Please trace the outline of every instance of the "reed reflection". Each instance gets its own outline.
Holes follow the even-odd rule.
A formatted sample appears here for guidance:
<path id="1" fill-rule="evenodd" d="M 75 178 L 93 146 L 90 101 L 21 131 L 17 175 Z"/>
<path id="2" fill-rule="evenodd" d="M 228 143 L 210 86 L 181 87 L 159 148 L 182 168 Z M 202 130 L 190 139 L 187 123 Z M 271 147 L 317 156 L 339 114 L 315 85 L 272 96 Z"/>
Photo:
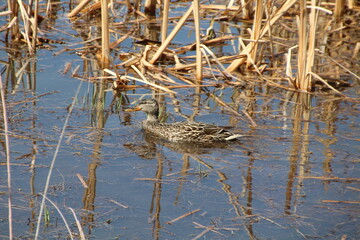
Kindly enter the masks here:
<path id="1" fill-rule="evenodd" d="M 306 173 L 310 155 L 309 148 L 310 135 L 309 134 L 309 127 L 311 115 L 311 95 L 303 93 L 294 93 L 294 100 L 295 104 L 293 107 L 293 111 L 292 115 L 293 119 L 293 134 L 292 145 L 290 150 L 288 180 L 286 189 L 285 204 L 284 210 L 286 214 L 293 214 L 292 209 L 295 210 L 297 205 L 297 199 L 301 197 L 301 191 L 303 188 L 303 182 L 302 178 Z"/>

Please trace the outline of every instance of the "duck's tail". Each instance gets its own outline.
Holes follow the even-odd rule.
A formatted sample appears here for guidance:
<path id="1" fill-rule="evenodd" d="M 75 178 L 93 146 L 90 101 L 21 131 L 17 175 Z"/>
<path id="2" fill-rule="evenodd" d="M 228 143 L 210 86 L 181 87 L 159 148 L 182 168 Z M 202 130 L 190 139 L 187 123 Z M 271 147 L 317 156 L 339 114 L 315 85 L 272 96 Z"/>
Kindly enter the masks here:
<path id="1" fill-rule="evenodd" d="M 235 134 L 230 136 L 224 139 L 227 141 L 229 141 L 239 138 L 243 137 L 246 135 L 239 134 Z"/>

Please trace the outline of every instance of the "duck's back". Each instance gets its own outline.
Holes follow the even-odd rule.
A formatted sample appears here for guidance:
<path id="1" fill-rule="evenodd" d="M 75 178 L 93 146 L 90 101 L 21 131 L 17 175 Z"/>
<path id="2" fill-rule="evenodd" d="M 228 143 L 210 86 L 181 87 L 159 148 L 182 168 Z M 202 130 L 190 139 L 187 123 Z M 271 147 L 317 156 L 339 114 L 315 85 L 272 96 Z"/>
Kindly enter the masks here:
<path id="1" fill-rule="evenodd" d="M 143 129 L 146 131 L 156 135 L 169 141 L 176 142 L 194 142 L 209 143 L 213 142 L 231 140 L 232 133 L 220 127 L 204 123 L 198 122 L 190 122 L 190 121 L 171 123 L 163 123 L 152 121 L 143 121 Z"/>

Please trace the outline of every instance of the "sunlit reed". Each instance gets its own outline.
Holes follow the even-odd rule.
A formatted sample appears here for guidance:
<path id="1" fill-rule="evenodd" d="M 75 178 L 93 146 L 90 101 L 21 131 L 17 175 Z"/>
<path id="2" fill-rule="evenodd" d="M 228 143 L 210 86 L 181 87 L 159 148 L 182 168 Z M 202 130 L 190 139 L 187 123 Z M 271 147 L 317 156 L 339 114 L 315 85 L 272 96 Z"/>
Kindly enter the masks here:
<path id="1" fill-rule="evenodd" d="M 5 142 L 6 154 L 7 176 L 8 198 L 8 221 L 9 235 L 9 239 L 12 240 L 13 238 L 13 221 L 12 208 L 13 210 L 12 203 L 12 183 L 11 172 L 10 151 L 9 130 L 8 122 L 7 107 L 5 99 L 5 89 L 2 82 L 2 78 L 0 74 L 0 90 L 3 118 L 4 130 Z"/>
<path id="2" fill-rule="evenodd" d="M 200 27 L 199 4 L 198 0 L 194 0 L 192 4 L 193 8 L 194 20 L 195 25 L 196 45 L 196 80 L 202 80 L 202 58 L 200 42 Z"/>
<path id="3" fill-rule="evenodd" d="M 110 59 L 109 58 L 110 54 L 110 50 L 109 45 L 110 45 L 109 34 L 109 17 L 108 4 L 108 0 L 102 0 L 101 3 L 101 34 L 102 32 L 101 39 L 101 44 L 102 49 L 101 60 L 101 64 L 100 64 L 102 68 L 108 68 L 110 63 Z"/>

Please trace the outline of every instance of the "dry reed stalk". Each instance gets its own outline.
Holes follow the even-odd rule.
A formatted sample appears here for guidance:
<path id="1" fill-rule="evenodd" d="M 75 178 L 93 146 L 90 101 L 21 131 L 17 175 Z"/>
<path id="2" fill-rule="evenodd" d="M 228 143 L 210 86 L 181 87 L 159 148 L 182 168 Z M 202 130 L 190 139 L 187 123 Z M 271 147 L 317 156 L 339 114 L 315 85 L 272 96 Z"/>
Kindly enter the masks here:
<path id="1" fill-rule="evenodd" d="M 199 2 L 198 0 L 194 0 L 192 3 L 193 12 L 194 16 L 195 29 L 196 41 L 196 80 L 200 81 L 201 79 L 202 81 L 202 63 L 201 44 L 200 39 L 201 41 L 200 33 L 200 29 Z"/>
<path id="2" fill-rule="evenodd" d="M 129 207 L 114 200 L 110 199 L 109 201 L 114 203 L 126 209 L 130 208 Z"/>
<path id="3" fill-rule="evenodd" d="M 167 224 L 171 224 L 179 220 L 195 213 L 201 210 L 202 209 L 198 209 L 194 210 L 185 214 L 182 215 L 170 221 L 164 222 Z"/>
<path id="4" fill-rule="evenodd" d="M 9 27 L 11 30 L 11 38 L 14 39 L 20 33 L 18 19 L 18 13 L 19 7 L 16 0 L 8 0 L 8 8 L 11 13 L 8 29 Z"/>
<path id="5" fill-rule="evenodd" d="M 360 201 L 349 201 L 333 200 L 320 200 L 324 203 L 339 203 L 354 204 L 360 204 Z"/>
<path id="6" fill-rule="evenodd" d="M 186 88 L 190 88 L 205 87 L 212 87 L 219 86 L 219 84 L 202 84 L 200 85 L 183 85 L 171 86 L 167 86 L 168 89 Z"/>
<path id="7" fill-rule="evenodd" d="M 176 65 L 177 66 L 166 68 L 169 70 L 182 70 L 184 69 L 196 67 L 196 63 L 192 63 L 188 64 L 184 64 Z M 237 55 L 239 56 L 225 56 L 217 58 L 219 62 L 222 62 L 237 59 L 247 57 L 243 55 L 244 56 Z M 216 62 L 215 58 L 214 60 L 210 62 Z M 203 64 L 206 64 L 206 61 L 203 61 Z"/>
<path id="8" fill-rule="evenodd" d="M 206 228 L 204 229 L 208 228 L 210 228 L 196 222 L 191 222 L 197 226 L 197 228 Z M 212 232 L 216 233 L 222 236 L 226 236 L 225 235 L 221 233 L 214 229 L 218 229 L 220 228 L 215 228 L 214 226 L 213 230 L 210 231 L 214 231 Z M 221 229 L 223 229 L 222 227 Z"/>
<path id="9" fill-rule="evenodd" d="M 229 77 L 225 74 L 226 70 L 225 68 L 216 56 L 206 45 L 202 44 L 201 43 L 201 48 L 209 54 L 210 54 L 210 55 L 214 60 L 220 68 L 219 70 L 224 76 L 224 77 L 228 79 Z M 229 73 L 228 73 L 230 76 L 234 78 L 234 76 Z M 209 67 L 211 67 L 210 65 L 209 63 Z"/>
<path id="10" fill-rule="evenodd" d="M 316 35 L 316 31 L 318 23 L 318 18 L 319 12 L 320 11 L 315 8 L 320 2 L 320 0 L 312 0 L 311 3 L 311 7 L 312 7 L 310 11 L 309 20 L 310 25 L 309 27 L 308 42 L 307 51 L 306 68 L 306 72 L 308 73 L 312 72 L 313 64 L 314 66 L 315 51 Z M 312 86 L 312 79 L 311 75 L 308 75 L 304 87 L 303 85 L 303 89 L 310 91 Z"/>
<path id="11" fill-rule="evenodd" d="M 300 89 L 307 90 L 302 88 L 306 80 L 307 73 L 306 72 L 306 57 L 307 35 L 307 17 L 306 0 L 300 0 L 299 5 L 300 9 L 299 10 L 300 13 L 298 19 L 297 17 L 298 33 L 298 49 L 297 66 L 298 68 L 297 72 L 297 76 L 295 79 L 295 88 Z"/>
<path id="12" fill-rule="evenodd" d="M 340 92 L 334 88 L 328 83 L 318 75 L 312 72 L 309 72 L 309 74 L 313 76 L 317 79 L 324 83 L 324 85 L 325 85 L 336 93 L 344 97 L 348 97 L 346 95 Z"/>
<path id="13" fill-rule="evenodd" d="M 348 7 L 349 9 L 354 10 L 356 6 L 355 1 L 356 0 L 348 0 Z"/>
<path id="14" fill-rule="evenodd" d="M 203 41 L 202 43 L 206 45 L 213 45 L 217 43 L 221 43 L 225 41 L 230 40 L 237 38 L 238 37 L 232 36 L 224 36 L 220 37 L 208 40 Z M 185 46 L 180 47 L 175 50 L 176 51 L 179 53 L 184 53 L 193 49 L 196 45 L 196 43 L 192 43 L 192 44 Z"/>
<path id="15" fill-rule="evenodd" d="M 319 176 L 299 176 L 296 178 L 309 179 L 315 179 L 325 181 L 356 181 L 356 182 L 360 181 L 360 178 L 343 178 L 335 177 Z"/>
<path id="16" fill-rule="evenodd" d="M 34 13 L 33 17 L 34 17 L 33 23 L 33 27 L 32 42 L 32 47 L 33 51 L 32 54 L 35 54 L 36 52 L 37 35 L 38 31 L 38 1 L 40 0 L 35 0 Z M 29 12 L 31 12 L 31 9 L 29 5 Z"/>
<path id="17" fill-rule="evenodd" d="M 102 0 L 101 2 L 97 2 L 83 9 L 81 9 L 80 13 L 87 14 L 88 14 L 96 10 L 101 9 Z"/>
<path id="18" fill-rule="evenodd" d="M 270 29 L 270 28 L 283 14 L 287 12 L 287 10 L 297 2 L 297 0 L 288 0 L 275 12 L 272 14 L 268 24 L 267 24 L 262 28 L 261 33 L 259 37 L 259 39 L 263 37 Z M 238 67 L 246 61 L 246 59 L 237 59 L 231 63 L 227 69 L 227 71 L 231 72 L 236 71 Z M 252 46 L 249 43 L 244 50 L 240 53 L 240 55 L 247 54 L 250 52 Z"/>
<path id="19" fill-rule="evenodd" d="M 131 31 L 121 37 L 117 40 L 111 43 L 109 47 L 111 48 L 109 49 L 113 49 L 118 45 L 129 37 L 133 32 L 134 31 Z"/>
<path id="20" fill-rule="evenodd" d="M 286 66 L 285 68 L 286 76 L 288 76 L 289 83 L 295 88 L 296 88 L 295 85 L 293 75 L 291 60 L 292 58 L 292 50 L 298 47 L 298 45 L 297 45 L 288 49 L 288 52 L 286 58 Z"/>
<path id="21" fill-rule="evenodd" d="M 243 6 L 242 9 L 242 14 L 244 19 L 249 19 L 251 18 L 253 9 L 251 7 L 251 2 L 253 1 L 247 0 L 241 0 L 241 6 Z"/>
<path id="22" fill-rule="evenodd" d="M 207 4 L 205 5 L 201 4 L 200 7 L 202 9 L 208 9 L 223 10 L 238 11 L 240 8 L 240 6 L 231 6 L 221 5 L 211 4 Z"/>
<path id="23" fill-rule="evenodd" d="M 126 5 L 128 9 L 128 13 L 129 13 L 133 11 L 133 8 L 130 2 L 130 0 L 125 0 L 125 5 Z"/>
<path id="24" fill-rule="evenodd" d="M 180 180 L 167 180 L 159 178 L 134 178 L 134 180 L 142 181 L 146 181 L 159 182 L 177 182 Z"/>
<path id="25" fill-rule="evenodd" d="M 255 41 L 253 41 L 249 43 L 250 52 L 249 54 L 251 58 L 255 63 L 256 61 L 256 57 L 258 45 L 258 41 L 260 37 L 260 34 L 262 22 L 262 17 L 264 12 L 263 1 L 264 0 L 256 0 L 256 6 L 254 22 L 251 35 L 251 39 Z M 247 61 L 246 68 L 249 69 L 250 65 L 252 65 L 250 61 Z"/>
<path id="26" fill-rule="evenodd" d="M 74 218 L 76 222 L 77 228 L 78 228 L 81 240 L 86 240 L 85 235 L 82 228 L 81 224 L 78 219 L 76 215 L 74 210 L 71 208 L 69 208 L 73 214 Z"/>
<path id="27" fill-rule="evenodd" d="M 145 11 L 144 9 L 145 15 L 147 15 L 153 17 L 156 15 L 156 0 L 145 0 L 145 5 L 144 3 Z"/>
<path id="28" fill-rule="evenodd" d="M 234 5 L 234 1 L 236 0 L 230 0 L 227 6 L 227 8 L 229 8 L 233 6 Z"/>
<path id="29" fill-rule="evenodd" d="M 102 0 L 101 3 L 101 15 L 102 35 L 102 47 L 101 66 L 103 68 L 108 68 L 110 64 L 110 60 L 109 58 L 110 54 L 110 50 L 109 45 L 110 45 L 109 34 L 109 27 L 108 4 L 108 0 Z"/>
<path id="30" fill-rule="evenodd" d="M 83 9 L 85 5 L 89 3 L 92 0 L 85 0 L 81 1 L 79 5 L 72 10 L 67 16 L 70 18 L 75 16 L 77 14 Z"/>
<path id="31" fill-rule="evenodd" d="M 273 6 L 273 2 L 271 1 L 269 1 L 267 5 L 269 7 L 265 8 L 266 19 L 266 23 L 268 26 L 269 32 L 269 37 L 270 51 L 271 57 L 270 66 L 271 68 L 274 64 L 275 57 L 274 56 L 274 41 L 272 33 L 272 30 L 270 24 L 270 16 L 272 13 L 274 8 Z"/>
<path id="32" fill-rule="evenodd" d="M 149 62 L 151 63 L 149 64 L 153 64 L 158 60 L 162 53 L 170 43 L 180 29 L 186 21 L 188 17 L 189 17 L 193 9 L 192 4 L 187 11 L 181 18 L 178 23 L 166 39 L 162 44 Z"/>
<path id="33" fill-rule="evenodd" d="M 7 175 L 8 199 L 8 219 L 9 235 L 9 239 L 12 240 L 13 238 L 13 226 L 12 221 L 13 223 L 12 212 L 12 197 L 11 176 L 11 172 L 10 151 L 9 133 L 8 124 L 8 119 L 6 106 L 5 97 L 5 91 L 3 87 L 1 75 L 0 76 L 0 89 L 2 108 L 3 114 L 5 143 L 6 151 L 6 155 Z"/>
<path id="34" fill-rule="evenodd" d="M 144 83 L 159 89 L 169 93 L 175 94 L 177 93 L 173 91 L 168 89 L 169 88 L 164 87 L 148 81 L 145 77 L 139 70 L 136 66 L 132 65 L 131 66 L 142 79 L 142 80 L 140 79 L 128 76 L 122 76 L 121 78 L 125 77 L 126 78 L 137 81 Z"/>
<path id="35" fill-rule="evenodd" d="M 334 17 L 335 19 L 339 19 L 342 15 L 344 11 L 345 7 L 345 0 L 336 0 L 335 3 Z"/>
<path id="36" fill-rule="evenodd" d="M 76 176 L 77 176 L 79 180 L 82 184 L 84 188 L 89 188 L 87 184 L 81 174 L 77 173 Z"/>
<path id="37" fill-rule="evenodd" d="M 214 231 L 215 226 L 214 228 L 214 226 L 208 227 L 201 225 L 206 229 L 204 230 L 199 234 L 193 238 L 191 239 L 194 240 L 198 239 L 200 238 L 208 232 L 210 231 Z"/>
<path id="38" fill-rule="evenodd" d="M 18 2 L 18 6 L 20 7 L 20 11 L 23 21 L 23 22 L 25 26 L 24 31 L 25 29 L 25 33 L 22 33 L 23 36 L 28 46 L 28 49 L 31 54 L 33 51 L 31 42 L 29 37 L 31 28 L 31 23 L 30 18 L 28 14 L 22 1 L 21 0 L 17 0 Z"/>
<path id="39" fill-rule="evenodd" d="M 161 42 L 163 43 L 165 40 L 167 35 L 168 23 L 169 10 L 170 0 L 164 0 L 163 15 L 161 31 Z"/>
<path id="40" fill-rule="evenodd" d="M 0 17 L 5 16 L 11 15 L 13 12 L 9 10 L 10 11 L 6 11 L 0 12 Z"/>
<path id="41" fill-rule="evenodd" d="M 319 11 L 316 8 L 317 0 L 311 0 L 311 8 L 309 16 L 309 20 L 308 18 L 306 0 L 300 0 L 300 15 L 298 21 L 298 33 L 299 37 L 298 44 L 298 57 L 297 61 L 298 69 L 297 76 L 295 80 L 295 87 L 302 90 L 306 91 L 310 91 L 312 86 L 312 75 L 308 73 L 312 72 L 312 69 L 314 64 L 315 50 L 316 31 Z"/>

